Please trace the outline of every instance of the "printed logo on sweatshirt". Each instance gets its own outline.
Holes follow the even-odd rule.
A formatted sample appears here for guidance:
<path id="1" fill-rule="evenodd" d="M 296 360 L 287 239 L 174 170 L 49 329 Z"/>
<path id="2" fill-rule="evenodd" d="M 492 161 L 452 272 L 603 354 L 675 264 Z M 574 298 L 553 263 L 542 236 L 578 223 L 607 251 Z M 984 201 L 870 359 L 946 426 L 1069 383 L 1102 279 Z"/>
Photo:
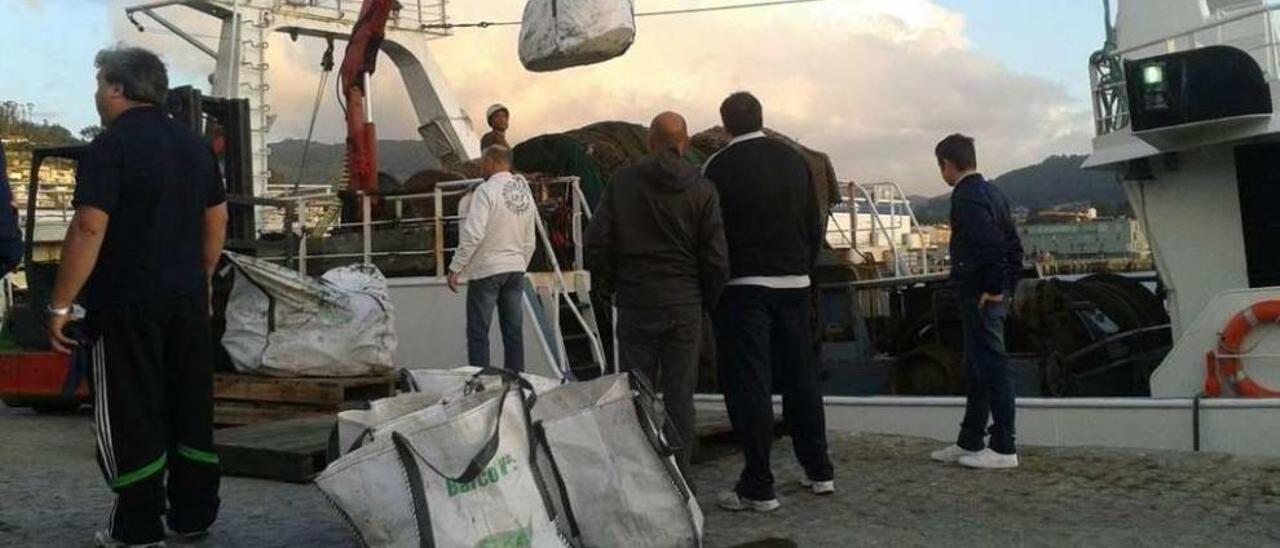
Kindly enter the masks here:
<path id="1" fill-rule="evenodd" d="M 506 208 L 517 215 L 521 215 L 525 213 L 530 209 L 531 203 L 531 196 L 527 189 L 527 184 L 522 179 L 514 178 L 505 182 L 501 192 L 504 204 Z"/>

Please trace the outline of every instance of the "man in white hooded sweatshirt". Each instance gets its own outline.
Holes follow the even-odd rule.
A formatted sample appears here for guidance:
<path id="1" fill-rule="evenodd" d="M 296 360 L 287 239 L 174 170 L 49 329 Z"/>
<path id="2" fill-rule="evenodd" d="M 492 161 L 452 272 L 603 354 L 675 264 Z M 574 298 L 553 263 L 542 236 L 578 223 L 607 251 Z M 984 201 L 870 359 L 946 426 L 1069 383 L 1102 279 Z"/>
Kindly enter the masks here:
<path id="1" fill-rule="evenodd" d="M 481 367 L 491 366 L 488 336 L 495 308 L 498 312 L 504 348 L 503 368 L 513 371 L 523 371 L 522 310 L 523 278 L 536 246 L 535 229 L 537 207 L 527 181 L 521 176 L 510 173 L 511 153 L 504 145 L 493 145 L 482 151 L 482 172 L 486 180 L 475 189 L 461 225 L 459 245 L 450 264 L 447 281 L 450 289 L 456 293 L 463 275 L 467 276 L 467 345 L 470 365 Z"/>

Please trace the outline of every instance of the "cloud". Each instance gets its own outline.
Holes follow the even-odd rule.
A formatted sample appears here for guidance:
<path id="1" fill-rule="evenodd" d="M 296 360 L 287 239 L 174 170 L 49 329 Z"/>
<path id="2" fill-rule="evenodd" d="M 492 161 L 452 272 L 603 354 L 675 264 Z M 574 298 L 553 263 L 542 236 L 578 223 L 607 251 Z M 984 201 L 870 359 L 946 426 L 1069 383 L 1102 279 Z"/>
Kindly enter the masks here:
<path id="1" fill-rule="evenodd" d="M 944 135 L 960 130 L 977 138 L 984 169 L 992 174 L 1038 162 L 1048 154 L 1087 151 L 1090 133 L 1089 108 L 1049 81 L 1019 74 L 976 52 L 966 36 L 964 16 L 926 0 L 867 1 L 836 0 L 780 8 L 639 19 L 637 41 L 627 55 L 604 64 L 539 75 L 522 70 L 516 54 L 516 29 L 458 30 L 453 37 L 431 42 L 433 53 L 464 107 L 479 126 L 486 106 L 498 100 L 512 107 L 514 140 L 607 120 L 646 122 L 658 111 L 673 109 L 685 114 L 695 130 L 716 125 L 718 103 L 729 91 L 752 90 L 765 104 L 767 124 L 833 156 L 840 177 L 867 182 L 892 179 L 914 193 L 935 194 L 942 191 L 932 159 L 932 145 Z M 266 53 L 271 67 L 275 139 L 305 136 L 319 77 L 320 41 L 304 39 L 296 44 L 279 35 Z M 413 139 L 418 123 L 392 62 L 381 58 L 374 100 L 380 136 Z M 140 36 L 126 23 L 112 22 L 122 35 L 164 49 L 169 60 L 190 77 L 212 71 L 212 61 L 172 36 Z M 453 21 L 519 19 L 521 2 L 456 2 L 450 5 Z M 326 90 L 316 137 L 329 142 L 342 140 L 342 122 L 330 88 Z M 642 4 L 643 10 L 720 4 L 701 0 L 656 0 Z"/>

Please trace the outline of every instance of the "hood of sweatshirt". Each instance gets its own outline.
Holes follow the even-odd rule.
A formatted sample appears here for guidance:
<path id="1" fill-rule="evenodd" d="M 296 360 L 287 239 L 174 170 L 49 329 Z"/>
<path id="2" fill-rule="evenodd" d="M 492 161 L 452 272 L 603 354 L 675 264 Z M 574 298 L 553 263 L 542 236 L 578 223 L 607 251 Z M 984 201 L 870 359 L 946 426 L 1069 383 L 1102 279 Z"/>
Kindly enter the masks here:
<path id="1" fill-rule="evenodd" d="M 697 185 L 702 179 L 700 172 L 686 160 L 670 151 L 663 151 L 658 153 L 647 155 L 637 167 L 639 174 L 644 181 L 661 192 L 668 193 L 681 193 Z"/>

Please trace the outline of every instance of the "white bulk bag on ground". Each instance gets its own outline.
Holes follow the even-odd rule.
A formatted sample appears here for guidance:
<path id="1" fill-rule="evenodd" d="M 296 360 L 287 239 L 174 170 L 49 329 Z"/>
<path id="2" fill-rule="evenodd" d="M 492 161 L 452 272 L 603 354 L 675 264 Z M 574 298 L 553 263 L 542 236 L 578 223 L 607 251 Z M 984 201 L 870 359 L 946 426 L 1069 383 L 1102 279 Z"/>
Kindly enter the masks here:
<path id="1" fill-rule="evenodd" d="M 504 380 L 504 374 L 495 369 L 484 369 L 472 366 L 463 366 L 450 369 L 420 369 L 410 370 L 410 389 L 415 392 L 433 395 L 438 398 L 461 395 L 468 384 L 482 383 L 487 387 L 499 387 Z M 560 386 L 561 382 L 552 378 L 526 373 L 519 373 L 520 377 L 529 383 L 535 393 L 539 394 Z"/>
<path id="2" fill-rule="evenodd" d="M 409 414 L 423 410 L 440 402 L 458 399 L 481 388 L 496 390 L 501 389 L 507 377 L 494 371 L 470 366 L 448 369 L 405 370 L 411 392 L 370 402 L 370 408 L 366 410 L 347 410 L 339 413 L 336 428 L 335 458 L 341 456 L 373 440 L 379 428 Z M 525 380 L 537 395 L 560 385 L 558 381 L 537 375 L 523 373 L 519 376 Z"/>
<path id="3" fill-rule="evenodd" d="M 634 41 L 635 31 L 633 0 L 529 0 L 524 11 L 520 35 L 519 54 L 522 63 L 527 70 L 538 72 L 552 71 L 565 68 L 602 62 L 624 54 Z"/>
<path id="4" fill-rule="evenodd" d="M 340 457 L 363 445 L 372 439 L 372 432 L 376 427 L 408 414 L 424 409 L 440 401 L 440 397 L 422 393 L 408 393 L 372 401 L 368 410 L 349 410 L 338 413 L 336 428 L 337 442 L 334 457 Z"/>
<path id="5" fill-rule="evenodd" d="M 237 370 L 273 376 L 358 376 L 384 373 L 392 368 L 397 341 L 386 279 L 374 266 L 356 265 L 329 270 L 318 280 L 265 261 L 227 252 L 235 270 L 235 279 L 226 310 L 226 329 L 222 342 Z"/>
<path id="6" fill-rule="evenodd" d="M 556 547 L 568 546 L 556 524 L 556 515 L 532 451 L 525 391 L 510 383 L 499 390 L 486 390 L 401 417 L 395 426 L 362 448 L 333 463 L 316 479 L 317 485 L 350 523 L 365 545 L 395 547 L 505 547 L 509 546 Z"/>
<path id="7" fill-rule="evenodd" d="M 564 513 L 573 523 L 578 538 L 585 547 L 644 547 L 665 548 L 702 546 L 703 514 L 674 460 L 673 451 L 661 434 L 663 421 L 656 418 L 654 397 L 641 377 L 618 373 L 591 381 L 567 384 L 539 396 L 533 411 L 536 432 L 548 450 L 553 467 L 558 471 L 570 511 Z"/>

